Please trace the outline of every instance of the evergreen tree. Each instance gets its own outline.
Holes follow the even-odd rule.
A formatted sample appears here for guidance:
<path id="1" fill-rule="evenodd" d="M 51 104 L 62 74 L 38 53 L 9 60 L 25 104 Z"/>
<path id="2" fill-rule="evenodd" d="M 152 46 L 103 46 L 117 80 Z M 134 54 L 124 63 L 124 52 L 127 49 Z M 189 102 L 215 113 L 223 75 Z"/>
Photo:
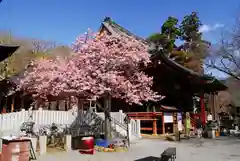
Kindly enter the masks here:
<path id="1" fill-rule="evenodd" d="M 168 52 L 168 53 L 173 51 L 174 47 L 175 47 L 175 43 L 176 39 L 180 36 L 180 31 L 177 25 L 179 20 L 173 17 L 169 17 L 162 26 L 161 28 L 161 32 L 160 33 L 156 33 L 152 35 L 148 38 L 148 42 L 149 41 L 156 44 L 157 45 L 163 47 L 164 51 Z"/>
<path id="2" fill-rule="evenodd" d="M 207 50 L 210 44 L 206 41 L 202 39 L 202 33 L 200 32 L 200 28 L 202 24 L 198 15 L 196 12 L 193 12 L 189 15 L 185 16 L 179 27 L 180 29 L 181 35 L 180 39 L 184 42 L 179 48 L 179 49 L 184 51 L 188 53 L 187 54 L 186 59 L 184 65 L 185 66 L 199 73 L 203 73 L 203 67 L 202 63 L 204 58 L 206 57 L 208 53 Z"/>
<path id="3" fill-rule="evenodd" d="M 148 39 L 149 42 L 153 43 L 157 46 L 161 46 L 163 48 L 163 52 L 178 63 L 187 67 L 197 72 L 201 73 L 203 70 L 202 64 L 202 60 L 206 57 L 208 48 L 210 44 L 202 39 L 202 33 L 200 32 L 200 28 L 202 24 L 196 12 L 192 12 L 191 14 L 185 16 L 179 26 L 178 24 L 179 20 L 173 17 L 169 17 L 164 23 L 161 28 L 161 32 L 151 35 Z M 180 40 L 183 44 L 179 46 L 176 44 L 176 40 Z"/>

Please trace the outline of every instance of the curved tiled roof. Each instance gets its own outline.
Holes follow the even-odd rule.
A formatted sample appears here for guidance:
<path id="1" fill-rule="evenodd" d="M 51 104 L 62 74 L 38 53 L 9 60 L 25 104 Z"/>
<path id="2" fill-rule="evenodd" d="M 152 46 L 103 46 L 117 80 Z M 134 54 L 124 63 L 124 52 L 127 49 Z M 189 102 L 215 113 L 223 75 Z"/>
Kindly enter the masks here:
<path id="1" fill-rule="evenodd" d="M 179 64 L 175 61 L 170 58 L 163 53 L 161 52 L 161 48 L 160 50 L 156 51 L 154 55 L 152 55 L 152 59 L 158 58 L 159 60 L 174 69 L 179 71 L 180 72 L 184 72 L 184 73 L 192 75 L 204 80 L 205 81 L 207 81 L 207 84 L 213 84 L 211 83 L 217 84 L 219 88 L 217 89 L 221 90 L 225 90 L 227 87 L 214 77 L 204 74 L 200 74 L 194 71 Z M 146 40 L 134 34 L 127 30 L 123 27 L 114 22 L 110 17 L 106 17 L 103 21 L 100 29 L 101 31 L 104 27 L 105 28 L 109 31 L 108 32 L 114 35 L 124 35 L 130 36 L 141 42 L 145 44 L 149 44 L 150 47 L 150 45 Z"/>
<path id="2" fill-rule="evenodd" d="M 132 37 L 139 41 L 140 41 L 145 44 L 147 44 L 146 40 L 134 34 L 127 30 L 123 27 L 113 21 L 110 17 L 106 17 L 103 21 L 102 23 L 102 27 L 101 28 L 104 26 L 111 34 L 116 34 L 120 35 L 124 34 L 128 36 Z"/>
<path id="3" fill-rule="evenodd" d="M 5 45 L 1 45 L 0 43 L 0 62 L 11 56 L 19 47 L 20 46 Z"/>

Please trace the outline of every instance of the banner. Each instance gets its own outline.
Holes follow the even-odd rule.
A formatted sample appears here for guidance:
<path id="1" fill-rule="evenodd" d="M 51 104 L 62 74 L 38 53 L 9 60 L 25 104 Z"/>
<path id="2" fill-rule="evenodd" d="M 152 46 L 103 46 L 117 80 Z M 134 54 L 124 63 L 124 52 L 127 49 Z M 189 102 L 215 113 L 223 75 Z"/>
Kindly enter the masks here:
<path id="1" fill-rule="evenodd" d="M 178 130 L 181 131 L 183 130 L 182 121 L 182 114 L 180 113 L 179 112 L 177 116 L 178 124 Z"/>

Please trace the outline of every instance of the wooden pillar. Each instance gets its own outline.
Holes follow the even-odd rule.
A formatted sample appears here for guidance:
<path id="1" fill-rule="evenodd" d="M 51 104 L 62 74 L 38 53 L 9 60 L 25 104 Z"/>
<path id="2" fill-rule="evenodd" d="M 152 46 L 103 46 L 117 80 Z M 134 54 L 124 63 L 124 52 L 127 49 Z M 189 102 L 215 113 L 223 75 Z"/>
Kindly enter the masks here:
<path id="1" fill-rule="evenodd" d="M 176 133 L 177 127 L 177 122 L 178 124 L 177 117 L 177 113 L 175 112 L 172 113 L 173 117 L 173 133 Z"/>
<path id="2" fill-rule="evenodd" d="M 157 135 L 157 120 L 155 118 L 153 121 L 153 135 Z"/>
<path id="3" fill-rule="evenodd" d="M 11 112 L 14 112 L 15 99 L 15 97 L 16 96 L 12 95 L 11 108 Z"/>
<path id="4" fill-rule="evenodd" d="M 9 112 L 8 109 L 8 97 L 6 95 L 5 99 L 6 103 L 5 101 L 5 107 L 7 114 Z"/>
<path id="5" fill-rule="evenodd" d="M 4 98 L 3 102 L 2 113 L 7 113 L 7 107 L 6 109 L 7 105 L 7 99 L 4 95 L 3 100 Z"/>
<path id="6" fill-rule="evenodd" d="M 219 120 L 218 115 L 218 110 L 216 110 L 220 108 L 219 105 L 219 99 L 218 94 L 216 91 L 213 96 L 214 96 L 214 104 L 213 108 L 214 112 L 212 113 L 213 119 L 214 120 Z"/>
<path id="7" fill-rule="evenodd" d="M 0 114 L 1 114 L 3 107 L 2 100 L 2 96 L 0 96 Z"/>
<path id="8" fill-rule="evenodd" d="M 201 119 L 203 126 L 206 124 L 206 120 L 205 109 L 204 99 L 204 95 L 203 94 L 200 96 L 200 100 L 201 112 Z"/>
<path id="9" fill-rule="evenodd" d="M 56 110 L 59 111 L 60 109 L 60 102 L 58 101 L 56 101 Z"/>
<path id="10" fill-rule="evenodd" d="M 51 108 L 51 102 L 48 102 L 48 110 L 52 109 Z"/>
<path id="11" fill-rule="evenodd" d="M 20 104 L 21 108 L 20 106 L 21 111 L 23 109 L 25 109 L 24 104 L 24 97 L 22 97 L 24 96 L 20 97 L 21 101 L 21 106 Z"/>
<path id="12" fill-rule="evenodd" d="M 64 100 L 64 103 L 65 111 L 68 111 L 68 100 Z"/>
<path id="13" fill-rule="evenodd" d="M 164 113 L 162 113 L 162 133 L 165 134 L 165 128 L 164 117 Z"/>
<path id="14" fill-rule="evenodd" d="M 210 108 L 211 106 L 210 111 L 213 119 L 214 121 L 215 115 L 215 94 L 213 93 L 210 94 L 211 98 L 210 96 L 211 100 L 210 98 L 211 104 L 211 105 Z"/>

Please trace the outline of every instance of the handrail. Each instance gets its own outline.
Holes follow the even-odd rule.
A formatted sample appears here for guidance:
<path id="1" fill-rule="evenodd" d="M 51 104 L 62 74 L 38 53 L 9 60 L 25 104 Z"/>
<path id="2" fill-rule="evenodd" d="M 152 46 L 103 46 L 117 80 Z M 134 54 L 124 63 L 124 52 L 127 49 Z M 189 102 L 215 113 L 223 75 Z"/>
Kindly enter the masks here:
<path id="1" fill-rule="evenodd" d="M 110 116 L 111 120 L 115 121 L 113 122 L 115 123 L 126 130 L 127 130 L 127 126 L 124 124 L 115 119 L 114 117 Z"/>

